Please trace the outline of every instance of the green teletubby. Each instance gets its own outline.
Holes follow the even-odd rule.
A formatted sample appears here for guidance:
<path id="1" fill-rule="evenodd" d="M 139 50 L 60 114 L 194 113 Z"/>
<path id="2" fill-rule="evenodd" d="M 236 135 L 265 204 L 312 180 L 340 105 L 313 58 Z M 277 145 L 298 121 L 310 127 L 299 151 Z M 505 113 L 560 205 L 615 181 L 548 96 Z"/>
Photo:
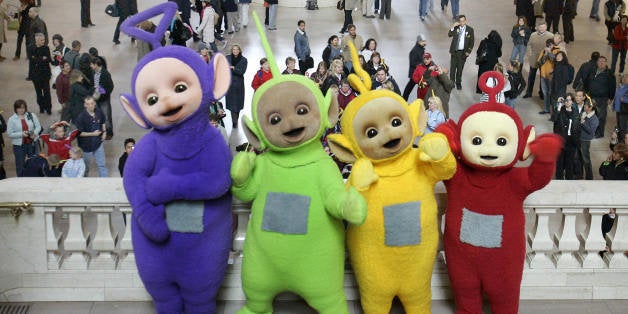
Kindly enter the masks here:
<path id="1" fill-rule="evenodd" d="M 254 12 L 254 18 L 274 77 L 262 85 L 253 96 L 252 111 L 253 119 L 243 118 L 244 131 L 250 143 L 255 147 L 265 151 L 260 155 L 250 152 L 243 152 L 236 155 L 232 164 L 231 175 L 233 180 L 232 193 L 240 200 L 253 202 L 244 248 L 242 268 L 242 285 L 247 298 L 246 305 L 237 313 L 272 313 L 272 303 L 275 296 L 282 291 L 290 291 L 299 294 L 306 302 L 320 313 L 335 314 L 349 313 L 343 288 L 345 247 L 343 219 L 353 224 L 362 224 L 366 217 L 366 201 L 355 188 L 346 189 L 337 166 L 323 149 L 320 138 L 326 128 L 333 126 L 338 118 L 338 106 L 332 91 L 324 96 L 317 85 L 307 77 L 299 75 L 281 75 L 258 18 Z"/>

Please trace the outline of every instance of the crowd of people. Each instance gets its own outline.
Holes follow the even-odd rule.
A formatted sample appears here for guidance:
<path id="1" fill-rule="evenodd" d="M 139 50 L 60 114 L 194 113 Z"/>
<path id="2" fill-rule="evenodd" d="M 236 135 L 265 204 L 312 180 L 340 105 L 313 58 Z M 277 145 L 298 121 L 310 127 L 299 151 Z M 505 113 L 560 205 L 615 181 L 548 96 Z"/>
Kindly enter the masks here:
<path id="1" fill-rule="evenodd" d="M 449 68 L 426 50 L 427 37 L 423 34 L 418 35 L 408 57 L 408 79 L 403 91 L 378 47 L 378 38 L 363 38 L 350 15 L 358 6 L 365 20 L 376 16 L 390 20 L 390 1 L 344 1 L 345 20 L 339 35 L 331 34 L 324 50 L 317 53 L 311 50 L 305 20 L 297 20 L 294 35 L 294 54 L 286 58 L 284 74 L 306 75 L 319 85 L 323 94 L 335 89 L 341 109 L 357 94 L 347 80 L 348 75 L 355 72 L 349 45 L 356 47 L 360 65 L 371 77 L 372 89 L 388 89 L 408 100 L 416 86 L 416 98 L 424 100 L 426 113 L 430 117 L 427 130 L 432 130 L 449 118 L 449 100 L 452 92 L 462 89 L 462 76 L 467 58 L 475 54 L 479 78 L 484 72 L 492 70 L 502 73 L 506 85 L 497 96 L 499 101 L 514 108 L 519 98 L 530 98 L 539 72 L 539 96 L 543 103 L 540 114 L 549 114 L 556 133 L 564 137 L 567 144 L 557 167 L 556 179 L 594 178 L 588 150 L 592 140 L 604 137 L 609 106 L 617 116 L 617 129 L 612 135 L 624 139 L 628 125 L 628 99 L 623 100 L 628 89 L 628 76 L 623 76 L 628 40 L 628 17 L 624 15 L 626 6 L 622 0 L 609 0 L 602 7 L 609 32 L 607 39 L 612 48 L 611 64 L 598 52 L 591 52 L 591 58 L 575 71 L 568 57 L 566 44 L 575 40 L 572 22 L 578 1 L 539 1 L 544 20 L 538 20 L 537 1 L 515 0 L 517 18 L 512 28 L 491 30 L 475 47 L 475 31 L 467 22 L 467 16 L 459 14 L 459 1 L 440 1 L 441 9 L 451 6 L 454 21 L 446 35 L 451 39 Z M 67 46 L 61 34 L 54 34 L 50 44 L 47 24 L 39 16 L 40 7 L 33 0 L 19 0 L 17 48 L 13 60 L 20 60 L 22 41 L 26 42 L 26 52 L 29 63 L 27 79 L 32 81 L 40 114 L 52 115 L 52 86 L 61 105 L 60 119 L 50 127 L 39 124 L 36 112 L 27 111 L 25 101 L 15 101 L 14 114 L 7 122 L 7 131 L 14 147 L 17 173 L 20 177 L 29 157 L 46 151 L 47 164 L 60 167 L 78 155 L 88 165 L 82 175 L 87 175 L 91 159 L 95 160 L 100 176 L 108 176 L 103 142 L 112 139 L 114 127 L 111 108 L 111 100 L 114 84 L 105 59 L 94 46 L 84 52 L 80 41 L 74 40 Z M 213 53 L 224 51 L 231 66 L 232 82 L 225 99 L 226 108 L 217 107 L 212 117 L 218 125 L 224 126 L 225 109 L 230 111 L 233 129 L 237 129 L 240 111 L 244 109 L 248 61 L 241 46 L 233 43 L 227 50 L 227 40 L 222 36 L 247 28 L 250 0 L 176 0 L 179 10 L 170 24 L 162 45 L 169 44 L 196 47 L 200 57 L 209 62 Z M 112 41 L 120 45 L 120 24 L 137 11 L 137 0 L 115 0 L 119 15 Z M 267 58 L 261 58 L 260 66 L 249 85 L 255 90 L 272 77 Z M 270 0 L 265 3 L 266 10 L 265 23 L 267 32 L 276 30 L 277 0 Z M 82 1 L 81 27 L 93 27 L 89 12 L 89 1 Z M 420 0 L 419 19 L 424 20 L 433 9 L 432 1 Z M 510 33 L 513 49 L 511 53 L 502 52 L 504 38 L 500 34 Z M 138 60 L 154 47 L 137 40 Z M 154 31 L 157 26 L 150 21 L 144 21 L 137 26 L 148 31 Z M 54 141 L 69 141 L 61 147 L 62 152 L 51 150 Z M 60 162 L 54 165 L 50 161 L 50 155 L 58 155 Z M 190 16 L 198 14 L 198 25 L 191 25 Z M 0 9 L 0 19 L 13 19 Z M 522 68 L 529 51 L 529 69 Z M 315 65 L 313 56 L 320 55 L 321 61 Z M 560 33 L 558 27 L 562 18 L 564 33 Z M 620 85 L 616 89 L 617 63 Z M 592 10 L 591 18 L 595 19 L 598 13 Z M 571 84 L 574 92 L 567 92 Z M 522 74 L 527 71 L 527 81 Z"/>

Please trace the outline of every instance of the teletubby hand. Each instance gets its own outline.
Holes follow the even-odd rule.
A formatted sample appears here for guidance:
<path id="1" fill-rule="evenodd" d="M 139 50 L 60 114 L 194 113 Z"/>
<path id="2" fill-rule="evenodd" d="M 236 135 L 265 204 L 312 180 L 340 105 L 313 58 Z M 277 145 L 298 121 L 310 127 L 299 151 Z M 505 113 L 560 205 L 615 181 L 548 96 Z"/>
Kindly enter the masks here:
<path id="1" fill-rule="evenodd" d="M 454 156 L 459 156 L 460 154 L 459 135 L 457 131 L 457 127 L 455 122 L 451 119 L 446 122 L 441 124 L 436 128 L 435 133 L 440 133 L 445 135 L 448 140 L 448 143 Z"/>
<path id="2" fill-rule="evenodd" d="M 252 174 L 255 164 L 256 154 L 253 152 L 239 152 L 234 158 L 232 162 L 231 172 L 230 170 L 231 177 L 235 186 L 240 186 L 248 180 Z"/>
<path id="3" fill-rule="evenodd" d="M 438 133 L 431 133 L 426 135 L 420 140 L 419 145 L 419 157 L 421 161 L 427 162 L 438 161 L 445 157 L 450 150 L 449 144 L 445 135 Z"/>
<path id="4" fill-rule="evenodd" d="M 367 205 L 366 201 L 363 197 L 354 187 L 350 187 L 348 191 L 347 196 L 344 201 L 343 208 L 343 218 L 349 222 L 356 225 L 361 225 L 365 221 L 367 213 Z"/>
<path id="5" fill-rule="evenodd" d="M 544 162 L 551 162 L 556 161 L 561 152 L 563 145 L 563 141 L 561 137 L 555 134 L 543 134 L 538 137 L 532 142 L 529 145 L 530 153 L 536 157 L 534 158 Z"/>
<path id="6" fill-rule="evenodd" d="M 169 238 L 170 234 L 166 221 L 164 205 L 157 205 L 159 206 L 152 208 L 156 210 L 147 211 L 142 214 L 135 217 L 139 227 L 143 234 L 151 240 L 155 242 L 164 242 Z"/>
<path id="7" fill-rule="evenodd" d="M 364 159 L 358 159 L 353 165 L 351 175 L 351 182 L 353 186 L 359 190 L 364 190 L 368 188 L 371 184 L 378 180 L 378 176 L 375 172 L 372 164 L 370 160 Z"/>

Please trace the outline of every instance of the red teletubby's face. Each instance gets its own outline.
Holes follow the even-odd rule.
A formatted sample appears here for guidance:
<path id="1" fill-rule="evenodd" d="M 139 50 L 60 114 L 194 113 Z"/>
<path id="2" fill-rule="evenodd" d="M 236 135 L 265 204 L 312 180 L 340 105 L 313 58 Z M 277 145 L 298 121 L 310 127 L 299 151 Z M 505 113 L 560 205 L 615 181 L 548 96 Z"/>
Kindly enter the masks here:
<path id="1" fill-rule="evenodd" d="M 473 114 L 466 118 L 461 126 L 460 137 L 462 154 L 467 161 L 475 165 L 492 168 L 505 166 L 509 165 L 516 160 L 519 142 L 519 131 L 517 126 L 511 117 L 504 113 L 489 111 L 481 111 Z"/>

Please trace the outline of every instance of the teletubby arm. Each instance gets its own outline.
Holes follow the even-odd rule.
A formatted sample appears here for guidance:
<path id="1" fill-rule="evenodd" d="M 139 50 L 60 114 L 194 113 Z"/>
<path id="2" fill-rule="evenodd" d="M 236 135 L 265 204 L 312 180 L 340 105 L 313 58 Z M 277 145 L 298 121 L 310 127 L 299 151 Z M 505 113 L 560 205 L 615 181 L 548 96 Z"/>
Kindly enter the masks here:
<path id="1" fill-rule="evenodd" d="M 198 157 L 188 160 L 185 165 L 179 165 L 179 167 L 190 167 L 196 171 L 184 171 L 181 173 L 173 173 L 171 169 L 167 168 L 163 168 L 156 171 L 156 175 L 150 177 L 147 182 L 147 187 L 148 199 L 155 204 L 162 204 L 177 200 L 205 200 L 219 198 L 229 191 L 231 184 L 231 180 L 228 173 L 230 165 L 231 157 L 227 147 L 216 140 L 214 140 L 203 149 Z"/>
<path id="2" fill-rule="evenodd" d="M 162 242 L 168 239 L 170 232 L 168 229 L 165 218 L 165 207 L 161 204 L 153 204 L 148 200 L 146 190 L 147 189 L 146 182 L 153 172 L 156 152 L 154 143 L 150 142 L 150 138 L 146 137 L 136 148 L 132 154 L 130 154 L 125 167 L 126 171 L 123 180 L 125 191 L 130 204 L 133 209 L 133 218 L 138 224 L 141 231 L 151 240 L 157 242 Z M 145 144 L 141 145 L 143 141 Z"/>
<path id="3" fill-rule="evenodd" d="M 235 197 L 243 201 L 251 201 L 256 197 L 259 187 L 259 178 L 262 171 L 259 167 L 263 167 L 259 161 L 261 157 L 257 157 L 254 152 L 243 152 L 236 154 L 231 167 L 231 176 L 233 183 L 231 189 Z"/>
<path id="4" fill-rule="evenodd" d="M 353 224 L 359 225 L 363 223 L 366 217 L 367 204 L 361 194 L 353 187 L 345 188 L 340 175 L 335 165 L 330 162 L 327 167 L 312 175 L 319 178 L 319 183 L 321 195 L 327 212 L 332 216 L 339 219 L 344 219 Z"/>
<path id="5" fill-rule="evenodd" d="M 560 154 L 563 144 L 562 138 L 555 134 L 543 134 L 535 139 L 529 146 L 531 154 L 534 156 L 534 160 L 527 169 L 527 180 L 524 180 L 525 184 L 524 189 L 530 192 L 532 192 L 540 189 L 549 183 L 553 176 L 557 159 Z"/>
<path id="6" fill-rule="evenodd" d="M 363 158 L 357 160 L 353 165 L 351 174 L 348 180 L 348 185 L 355 187 L 359 191 L 367 191 L 371 184 L 378 180 L 379 176 L 375 173 L 372 162 L 368 159 Z"/>
<path id="7" fill-rule="evenodd" d="M 456 170 L 456 161 L 449 146 L 449 144 L 445 135 L 438 133 L 430 133 L 423 136 L 419 142 L 418 164 L 422 167 L 425 167 L 427 173 L 430 173 L 432 177 L 436 179 L 436 181 L 450 179 L 454 174 Z"/>

